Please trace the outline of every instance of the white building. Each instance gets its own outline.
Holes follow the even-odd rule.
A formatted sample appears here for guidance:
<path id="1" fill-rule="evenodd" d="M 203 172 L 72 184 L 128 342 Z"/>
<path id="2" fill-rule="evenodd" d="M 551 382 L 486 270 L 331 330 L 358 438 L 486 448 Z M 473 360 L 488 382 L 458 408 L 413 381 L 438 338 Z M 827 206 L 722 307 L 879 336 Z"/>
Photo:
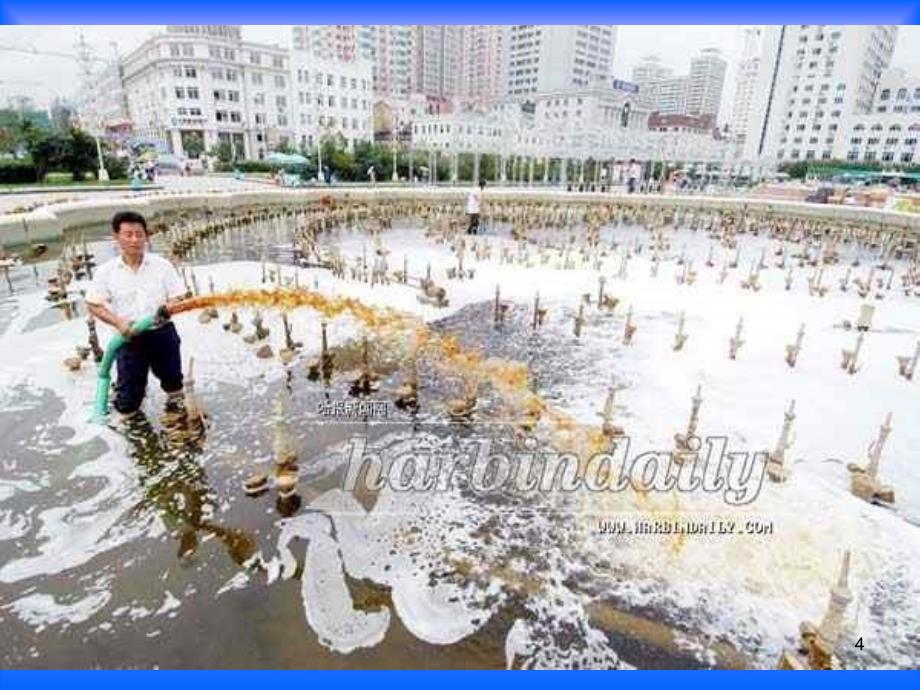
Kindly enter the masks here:
<path id="1" fill-rule="evenodd" d="M 588 86 L 597 78 L 611 78 L 617 27 L 610 25 L 512 25 L 507 28 L 505 43 L 507 47 L 507 95 L 517 97 Z"/>
<path id="2" fill-rule="evenodd" d="M 592 87 L 545 93 L 530 97 L 525 107 L 512 99 L 494 104 L 487 112 L 468 112 L 420 117 L 413 125 L 413 145 L 419 149 L 431 148 L 446 153 L 488 153 L 504 157 L 581 161 L 591 159 L 605 161 L 654 161 L 719 162 L 726 159 L 727 149 L 726 142 L 717 138 L 711 130 L 690 131 L 686 127 L 679 131 L 663 127 L 661 131 L 650 131 L 648 127 L 651 112 L 644 98 L 631 83 L 598 80 Z"/>
<path id="3" fill-rule="evenodd" d="M 297 145 L 303 150 L 312 150 L 321 139 L 336 135 L 350 150 L 357 142 L 373 140 L 373 73 L 370 61 L 358 58 L 348 62 L 337 60 L 324 60 L 304 52 L 296 51 L 292 54 L 292 93 L 293 127 Z"/>
<path id="4" fill-rule="evenodd" d="M 897 26 L 785 25 L 766 27 L 760 69 L 749 116 L 743 155 L 746 160 L 776 162 L 832 158 L 835 152 L 847 147 L 847 118 L 870 113 L 882 72 L 888 67 L 894 48 Z"/>
<path id="5" fill-rule="evenodd" d="M 120 63 L 113 62 L 91 75 L 87 81 L 82 84 L 76 99 L 76 108 L 79 122 L 84 129 L 96 135 L 101 135 L 111 128 L 117 127 L 129 120 L 127 96 L 123 84 Z"/>
<path id="6" fill-rule="evenodd" d="M 511 120 L 490 113 L 472 112 L 455 112 L 445 114 L 420 116 L 412 123 L 412 145 L 418 149 L 432 149 L 446 153 L 503 153 L 517 135 L 519 125 Z"/>
<path id="7" fill-rule="evenodd" d="M 634 67 L 632 73 L 632 81 L 640 84 L 665 79 L 673 76 L 673 70 L 667 67 L 662 64 L 660 55 L 655 54 L 643 57 L 639 64 Z"/>
<path id="8" fill-rule="evenodd" d="M 833 158 L 857 162 L 877 162 L 885 164 L 894 164 L 909 165 L 920 161 L 920 150 L 917 145 L 920 134 L 920 118 L 919 114 L 892 113 L 878 114 L 854 115 L 848 123 L 846 135 L 835 150 Z"/>
<path id="9" fill-rule="evenodd" d="M 718 116 L 719 112 L 727 65 L 719 50 L 712 48 L 701 50 L 699 55 L 691 58 L 687 97 L 686 114 L 695 116 L 708 115 Z"/>
<path id="10" fill-rule="evenodd" d="M 895 114 L 920 113 L 920 76 L 908 75 L 903 69 L 893 68 L 883 72 L 879 81 L 872 111 L 880 114 L 891 113 Z"/>
<path id="11" fill-rule="evenodd" d="M 840 140 L 833 153 L 833 158 L 857 162 L 872 162 L 895 165 L 910 165 L 920 162 L 920 151 L 917 146 L 920 135 L 920 78 L 909 76 L 904 70 L 893 68 L 882 73 L 870 114 L 853 114 L 847 121 L 846 136 Z"/>
<path id="12" fill-rule="evenodd" d="M 278 47 L 242 41 L 239 26 L 220 25 L 216 26 L 169 26 L 165 33 L 151 37 L 122 60 L 122 74 L 129 112 L 136 134 L 163 141 L 180 157 L 193 142 L 202 142 L 206 152 L 222 142 L 229 143 L 238 157 L 259 158 L 283 143 L 292 141 L 289 51 Z"/>
<path id="13" fill-rule="evenodd" d="M 731 115 L 730 128 L 733 138 L 742 147 L 750 116 L 761 60 L 760 56 L 763 31 L 761 26 L 752 26 L 743 28 L 743 47 L 741 57 L 737 65 L 736 88 Z"/>
<path id="14" fill-rule="evenodd" d="M 638 86 L 652 111 L 664 114 L 683 114 L 687 113 L 689 90 L 689 78 L 685 76 L 676 77 L 672 76 L 649 81 L 640 82 Z"/>

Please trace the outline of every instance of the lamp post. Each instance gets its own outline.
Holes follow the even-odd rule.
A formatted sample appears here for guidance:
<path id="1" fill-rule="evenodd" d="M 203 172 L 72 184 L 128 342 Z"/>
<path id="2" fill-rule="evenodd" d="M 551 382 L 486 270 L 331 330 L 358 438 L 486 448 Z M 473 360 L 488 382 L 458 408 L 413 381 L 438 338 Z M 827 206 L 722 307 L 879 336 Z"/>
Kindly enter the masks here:
<path id="1" fill-rule="evenodd" d="M 393 121 L 392 144 L 392 151 L 393 161 L 392 165 L 393 169 L 391 178 L 393 182 L 397 182 L 399 179 L 397 167 L 397 143 L 398 121 L 394 115 Z"/>
<path id="2" fill-rule="evenodd" d="M 97 177 L 98 181 L 106 182 L 110 180 L 109 174 L 104 164 L 104 160 L 102 152 L 101 143 L 99 137 L 94 136 L 97 150 L 98 162 L 98 166 Z"/>

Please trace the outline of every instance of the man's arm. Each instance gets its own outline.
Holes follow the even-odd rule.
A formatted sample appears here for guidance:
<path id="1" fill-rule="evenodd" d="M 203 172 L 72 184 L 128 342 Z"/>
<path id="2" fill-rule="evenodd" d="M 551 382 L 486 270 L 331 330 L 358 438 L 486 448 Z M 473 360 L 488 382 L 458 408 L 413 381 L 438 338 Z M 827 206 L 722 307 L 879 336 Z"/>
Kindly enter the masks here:
<path id="1" fill-rule="evenodd" d="M 118 317 L 113 313 L 103 304 L 95 304 L 88 301 L 86 304 L 89 312 L 96 318 L 113 327 L 124 337 L 129 337 L 131 333 L 132 323 L 126 319 Z"/>

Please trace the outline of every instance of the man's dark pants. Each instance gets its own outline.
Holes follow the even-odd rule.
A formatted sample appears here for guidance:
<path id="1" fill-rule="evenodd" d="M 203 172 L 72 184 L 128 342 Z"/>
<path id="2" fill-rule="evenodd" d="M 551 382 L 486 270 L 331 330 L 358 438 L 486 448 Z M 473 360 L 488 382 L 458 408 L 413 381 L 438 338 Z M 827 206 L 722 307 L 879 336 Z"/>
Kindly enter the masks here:
<path id="1" fill-rule="evenodd" d="M 134 336 L 120 349 L 117 358 L 117 382 L 114 409 L 123 414 L 129 414 L 139 409 L 145 394 L 149 370 L 160 380 L 161 388 L 168 393 L 179 391 L 183 386 L 180 350 L 180 339 L 173 323 L 168 323 L 163 326 Z"/>
<path id="2" fill-rule="evenodd" d="M 467 234 L 478 234 L 479 227 L 480 223 L 480 214 L 476 213 L 468 213 L 469 219 L 469 225 L 467 230 Z"/>

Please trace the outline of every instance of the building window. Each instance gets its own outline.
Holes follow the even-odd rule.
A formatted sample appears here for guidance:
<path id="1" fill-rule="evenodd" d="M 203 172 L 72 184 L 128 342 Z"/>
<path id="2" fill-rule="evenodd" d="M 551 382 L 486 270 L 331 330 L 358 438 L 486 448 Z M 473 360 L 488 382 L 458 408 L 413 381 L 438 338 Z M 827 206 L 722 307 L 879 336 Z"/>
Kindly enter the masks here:
<path id="1" fill-rule="evenodd" d="M 899 139 L 896 137 L 890 137 L 885 140 L 885 144 L 889 146 L 896 146 L 898 143 Z"/>
<path id="2" fill-rule="evenodd" d="M 902 153 L 900 159 L 901 163 L 909 163 L 912 161 L 913 155 L 912 153 L 908 152 L 906 153 Z"/>
<path id="3" fill-rule="evenodd" d="M 862 143 L 862 138 L 860 137 L 852 137 L 850 141 L 851 145 L 858 145 Z"/>
<path id="4" fill-rule="evenodd" d="M 274 78 L 275 88 L 285 88 L 286 83 L 284 77 L 280 75 L 276 75 Z"/>
<path id="5" fill-rule="evenodd" d="M 282 95 L 276 95 L 276 106 L 279 110 L 283 110 L 287 105 L 286 101 L 286 97 Z"/>
<path id="6" fill-rule="evenodd" d="M 230 111 L 230 121 L 234 123 L 241 123 L 242 119 L 241 117 L 241 113 L 237 111 Z"/>
<path id="7" fill-rule="evenodd" d="M 219 47 L 215 46 L 209 46 L 209 56 L 213 59 L 221 59 L 221 51 Z"/>
<path id="8" fill-rule="evenodd" d="M 226 72 L 226 78 L 228 81 L 232 81 L 234 82 L 238 80 L 238 73 L 234 70 L 229 70 L 229 68 Z"/>
<path id="9" fill-rule="evenodd" d="M 858 151 L 856 150 L 850 150 L 847 154 L 847 160 L 852 161 L 857 160 L 858 158 Z"/>
<path id="10" fill-rule="evenodd" d="M 184 71 L 184 76 L 187 78 L 197 78 L 197 69 L 192 66 L 185 66 Z"/>
<path id="11" fill-rule="evenodd" d="M 175 97 L 178 99 L 184 99 L 185 97 L 185 89 L 182 87 L 176 87 L 175 90 Z"/>
<path id="12" fill-rule="evenodd" d="M 240 92 L 231 90 L 226 93 L 227 95 L 228 101 L 233 102 L 240 102 Z"/>
<path id="13" fill-rule="evenodd" d="M 253 65 L 261 65 L 261 57 L 259 53 L 255 52 L 250 52 L 250 63 Z"/>
<path id="14" fill-rule="evenodd" d="M 283 56 L 273 56 L 273 67 L 280 69 L 284 69 L 284 63 Z"/>
<path id="15" fill-rule="evenodd" d="M 194 57 L 194 46 L 190 44 L 183 44 L 182 49 L 182 55 L 185 57 Z"/>
<path id="16" fill-rule="evenodd" d="M 890 89 L 883 89 L 880 93 L 879 100 L 884 101 L 889 100 L 890 96 Z"/>
<path id="17" fill-rule="evenodd" d="M 180 45 L 176 44 L 170 44 L 170 53 L 171 57 L 180 57 L 181 53 Z"/>
<path id="18" fill-rule="evenodd" d="M 251 76 L 251 80 L 253 85 L 257 85 L 261 86 L 263 83 L 263 75 L 258 72 L 254 72 Z"/>
<path id="19" fill-rule="evenodd" d="M 887 151 L 882 153 L 882 161 L 886 162 L 890 162 L 893 161 L 894 157 L 894 153 L 889 151 Z"/>
<path id="20" fill-rule="evenodd" d="M 196 87 L 188 87 L 186 92 L 189 99 L 195 100 L 199 99 L 199 89 Z"/>
<path id="21" fill-rule="evenodd" d="M 224 50 L 224 59 L 231 61 L 235 61 L 235 50 L 226 48 Z"/>
<path id="22" fill-rule="evenodd" d="M 906 100 L 907 98 L 907 89 L 905 88 L 900 88 L 897 93 L 897 97 L 896 95 L 897 100 Z"/>

